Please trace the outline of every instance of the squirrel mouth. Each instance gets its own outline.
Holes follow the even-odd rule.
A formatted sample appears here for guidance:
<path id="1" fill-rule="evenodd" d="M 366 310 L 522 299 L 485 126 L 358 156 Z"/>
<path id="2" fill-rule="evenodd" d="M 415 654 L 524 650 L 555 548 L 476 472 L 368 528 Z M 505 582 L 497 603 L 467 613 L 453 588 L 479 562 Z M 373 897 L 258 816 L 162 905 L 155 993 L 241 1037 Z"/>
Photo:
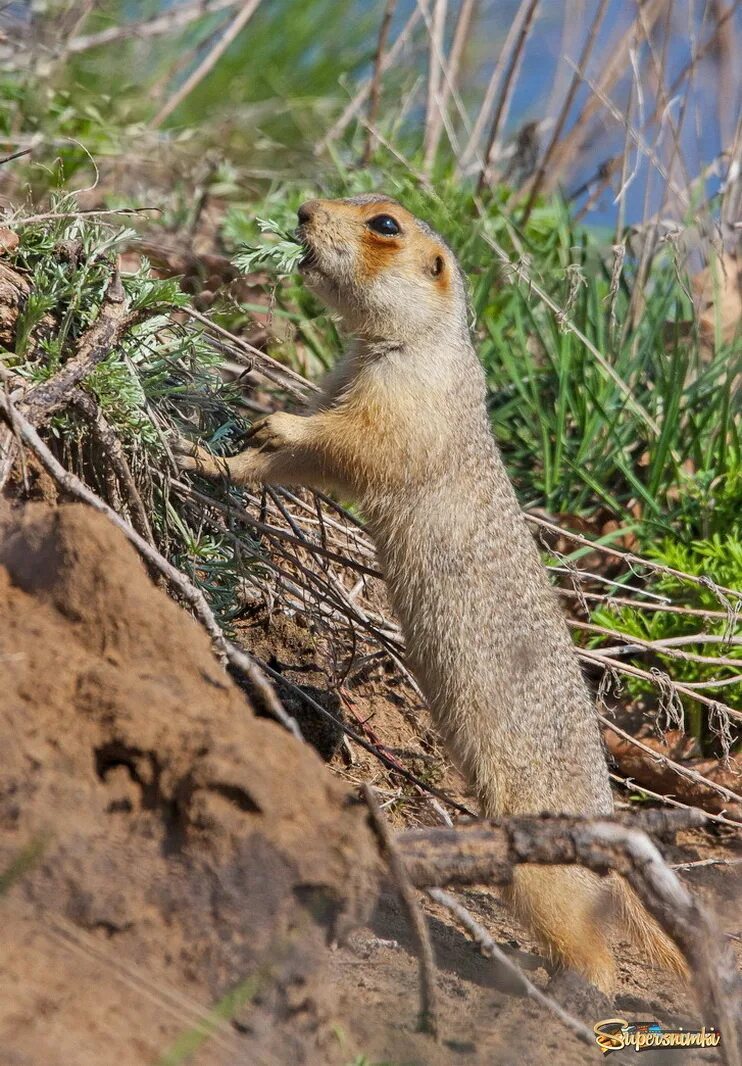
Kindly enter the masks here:
<path id="1" fill-rule="evenodd" d="M 298 261 L 298 269 L 300 273 L 309 272 L 317 269 L 316 257 L 313 250 L 309 249 L 302 258 Z"/>
<path id="2" fill-rule="evenodd" d="M 319 271 L 319 266 L 315 250 L 303 231 L 300 227 L 296 233 L 296 235 L 303 248 L 305 253 L 298 263 L 298 269 L 300 273 Z"/>

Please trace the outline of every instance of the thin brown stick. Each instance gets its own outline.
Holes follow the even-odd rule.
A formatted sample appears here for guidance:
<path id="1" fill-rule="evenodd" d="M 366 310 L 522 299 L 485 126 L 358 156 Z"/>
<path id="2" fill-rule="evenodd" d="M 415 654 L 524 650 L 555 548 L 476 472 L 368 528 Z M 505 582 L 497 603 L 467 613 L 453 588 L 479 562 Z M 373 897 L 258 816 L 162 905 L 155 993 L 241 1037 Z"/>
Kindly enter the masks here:
<path id="1" fill-rule="evenodd" d="M 387 44 L 389 31 L 393 15 L 397 5 L 397 0 L 386 0 L 385 7 L 380 26 L 374 62 L 374 68 L 369 91 L 369 102 L 367 114 L 368 122 L 366 133 L 365 145 L 361 161 L 362 165 L 368 165 L 373 154 L 375 145 L 372 127 L 376 125 L 381 93 L 381 87 L 384 56 Z"/>
<path id="2" fill-rule="evenodd" d="M 684 581 L 722 594 L 726 597 L 742 598 L 742 592 L 715 583 L 704 577 L 689 574 L 644 558 L 629 551 L 622 550 L 603 544 L 598 544 L 584 536 L 533 514 L 526 513 L 525 517 L 527 522 L 559 534 L 579 545 L 587 547 L 623 561 L 630 570 L 635 566 L 644 567 L 654 572 L 676 577 Z"/>
<path id="3" fill-rule="evenodd" d="M 261 3 L 261 0 L 245 0 L 244 5 L 212 48 L 193 72 L 173 94 L 156 115 L 150 125 L 155 129 L 162 125 L 166 120 L 195 89 L 210 72 L 224 53 L 245 27 Z"/>
<path id="4" fill-rule="evenodd" d="M 98 404 L 90 394 L 78 388 L 70 397 L 73 404 L 86 418 L 97 441 L 111 465 L 118 480 L 124 490 L 133 525 L 137 532 L 150 544 L 154 546 L 154 540 L 148 517 L 122 445 L 113 428 L 103 414 Z"/>
<path id="5" fill-rule="evenodd" d="M 159 207 L 138 207 L 136 208 L 104 209 L 88 209 L 65 212 L 49 212 L 33 215 L 29 215 L 3 219 L 3 225 L 10 227 L 19 228 L 41 222 L 68 219 L 125 215 L 135 215 L 150 212 L 161 212 Z"/>
<path id="6" fill-rule="evenodd" d="M 213 506 L 260 532 L 306 549 L 313 554 L 335 562 L 368 576 L 381 579 L 383 575 L 379 570 L 365 565 L 349 557 L 328 549 L 305 537 L 299 537 L 268 523 L 255 518 L 248 512 L 221 501 L 217 501 L 195 489 L 185 482 L 175 481 L 171 483 L 176 490 L 206 506 Z"/>
<path id="7" fill-rule="evenodd" d="M 728 619 L 728 613 L 724 611 L 708 610 L 700 608 L 692 608 L 661 602 L 657 603 L 616 596 L 611 593 L 594 593 L 586 591 L 577 592 L 572 589 L 557 587 L 556 591 L 558 595 L 569 598 L 576 598 L 596 601 L 610 607 L 619 606 L 625 606 L 644 611 L 659 611 L 686 615 L 692 617 L 718 619 Z"/>
<path id="8" fill-rule="evenodd" d="M 693 49 L 689 60 L 681 69 L 666 92 L 667 99 L 672 99 L 679 88 L 704 57 L 716 44 L 720 33 L 739 8 L 742 0 L 732 0 L 730 6 L 720 15 L 712 33 L 707 40 Z M 600 196 L 621 164 L 623 157 L 623 151 L 602 162 L 593 176 L 586 181 L 571 197 L 580 195 L 587 189 L 597 183 L 591 198 L 593 202 Z M 644 123 L 643 129 L 648 130 L 657 119 L 660 111 L 660 100 Z M 579 217 L 584 213 L 584 208 Z"/>
<path id="9" fill-rule="evenodd" d="M 697 976 L 695 989 L 702 1007 L 721 1029 L 722 1041 L 719 1049 L 726 1066 L 740 1066 L 740 1043 L 742 1039 L 742 1014 L 741 991 L 733 956 L 704 909 L 691 895 L 646 834 L 634 827 L 638 824 L 677 827 L 694 823 L 686 820 L 692 812 L 653 812 L 653 819 L 635 819 L 627 825 L 619 818 L 586 819 L 564 816 L 516 817 L 452 829 L 414 830 L 398 834 L 396 840 L 412 884 L 420 887 L 481 884 L 508 884 L 512 880 L 513 868 L 523 863 L 555 865 L 579 864 L 601 875 L 617 873 L 628 882 L 645 907 L 680 950 Z"/>
<path id="10" fill-rule="evenodd" d="M 549 141 L 543 155 L 542 159 L 530 184 L 530 189 L 524 209 L 521 225 L 525 226 L 528 220 L 553 153 L 560 139 L 580 84 L 580 77 L 574 72 Z M 586 70 L 609 0 L 601 0 L 593 18 L 578 61 L 579 70 Z"/>
<path id="11" fill-rule="evenodd" d="M 432 796 L 445 803 L 453 809 L 470 818 L 475 817 L 474 812 L 453 799 L 440 789 L 423 781 L 378 746 L 369 741 L 354 729 L 350 727 L 315 700 L 303 689 L 263 662 L 262 668 L 266 674 L 285 687 L 316 713 L 337 725 L 346 735 L 380 762 L 388 769 L 398 774 L 425 793 Z"/>
<path id="12" fill-rule="evenodd" d="M 514 978 L 518 986 L 518 991 L 532 999 L 554 1015 L 584 1043 L 594 1048 L 595 1034 L 580 1021 L 568 1012 L 553 998 L 534 985 L 517 964 L 499 947 L 488 933 L 464 905 L 451 894 L 440 888 L 427 888 L 427 894 L 432 900 L 448 910 L 472 937 L 484 956 L 496 959 L 498 965 Z"/>
<path id="13" fill-rule="evenodd" d="M 552 152 L 550 169 L 543 177 L 543 186 L 546 193 L 553 191 L 560 182 L 565 166 L 577 156 L 588 124 L 601 107 L 601 100 L 594 94 L 585 103 L 575 124 Z M 629 51 L 637 35 L 637 21 L 635 20 L 627 29 L 619 42 L 610 49 L 610 53 L 603 67 L 597 86 L 603 95 L 607 94 L 626 69 Z M 647 28 L 651 29 L 663 11 L 667 0 L 646 0 L 643 10 L 643 20 Z"/>
<path id="14" fill-rule="evenodd" d="M 742 859 L 709 858 L 702 860 L 697 860 L 683 863 L 671 864 L 670 869 L 685 871 L 699 867 L 718 866 L 734 866 L 742 864 Z"/>
<path id="15" fill-rule="evenodd" d="M 584 662 L 595 663 L 606 669 L 627 675 L 641 678 L 652 683 L 653 687 L 657 687 L 660 679 L 659 671 L 653 674 L 634 665 L 600 654 L 598 650 L 580 648 L 577 653 Z M 696 689 L 689 688 L 684 684 L 666 675 L 662 680 L 677 693 L 687 695 L 698 702 L 714 710 L 719 710 L 730 718 L 738 721 L 742 720 L 742 711 L 732 707 L 718 700 L 705 696 Z"/>
<path id="16" fill-rule="evenodd" d="M 236 359 L 250 366 L 257 364 L 257 369 L 267 378 L 296 397 L 305 400 L 308 393 L 319 392 L 319 387 L 289 367 L 282 364 L 243 339 L 227 330 L 193 308 L 187 306 L 179 309 L 190 317 L 200 322 L 219 337 L 224 338 L 231 347 L 229 350 Z M 248 356 L 246 361 L 242 353 Z"/>
<path id="17" fill-rule="evenodd" d="M 423 172 L 429 174 L 434 162 L 443 127 L 443 105 L 441 90 L 445 25 L 447 12 L 447 0 L 433 0 L 433 13 L 429 31 L 428 75 L 424 132 L 423 163 Z"/>
<path id="18" fill-rule="evenodd" d="M 611 772 L 609 778 L 628 792 L 639 792 L 667 806 L 675 808 L 698 813 L 699 808 L 685 803 L 670 796 L 659 793 L 643 785 L 639 784 L 631 777 L 623 777 Z M 732 821 L 723 815 L 707 812 L 703 812 L 707 821 L 716 823 L 738 831 L 742 823 Z M 628 804 L 629 809 L 634 809 L 631 804 Z"/>
<path id="19" fill-rule="evenodd" d="M 463 56 L 469 37 L 473 18 L 478 0 L 462 0 L 457 19 L 448 60 L 448 70 L 441 91 L 441 111 L 445 113 L 449 97 L 456 94 L 458 90 L 458 79 Z"/>
<path id="20" fill-rule="evenodd" d="M 478 147 L 494 103 L 497 90 L 501 82 L 507 62 L 523 25 L 530 0 L 521 0 L 518 10 L 513 19 L 492 72 L 475 121 L 467 142 L 458 159 L 456 172 L 459 176 L 474 157 L 478 157 Z M 484 164 L 480 161 L 480 166 Z"/>
<path id="21" fill-rule="evenodd" d="M 621 634 L 607 627 L 574 619 L 568 619 L 568 626 L 583 631 L 613 637 L 619 637 L 624 640 L 625 644 L 608 647 L 600 646 L 598 650 L 601 654 L 609 657 L 620 654 L 635 654 L 643 652 L 651 652 L 684 661 L 699 663 L 708 666 L 714 665 L 738 668 L 742 667 L 742 660 L 718 656 L 704 656 L 680 650 L 674 644 L 704 643 L 715 642 L 738 646 L 742 644 L 742 638 L 738 640 L 718 635 L 715 639 L 714 635 L 696 634 L 681 638 L 670 638 L 666 640 L 648 640 L 627 634 Z"/>
<path id="22" fill-rule="evenodd" d="M 670 768 L 678 775 L 706 789 L 712 789 L 725 798 L 736 804 L 742 803 L 742 796 L 730 789 L 711 780 L 643 743 L 637 738 L 623 730 L 601 713 L 597 713 L 598 720 L 607 728 L 648 755 L 654 760 Z"/>
<path id="23" fill-rule="evenodd" d="M 394 838 L 381 811 L 371 788 L 364 782 L 362 792 L 369 809 L 372 826 L 378 838 L 406 911 L 418 952 L 420 980 L 420 1009 L 419 1028 L 439 1040 L 441 1035 L 437 1006 L 437 993 L 435 964 L 430 936 L 426 921 L 416 897 L 414 888 Z"/>
<path id="24" fill-rule="evenodd" d="M 496 154 L 498 137 L 503 124 L 506 120 L 526 42 L 532 27 L 540 0 L 530 0 L 526 10 L 523 25 L 518 35 L 517 41 L 511 55 L 495 109 L 486 145 L 483 162 L 477 184 L 477 191 L 481 192 L 487 182 L 490 168 Z"/>
<path id="25" fill-rule="evenodd" d="M 369 78 L 359 88 L 355 95 L 332 126 L 318 144 L 316 150 L 316 154 L 321 155 L 335 141 L 342 136 L 349 124 L 362 109 L 370 93 L 372 82 Z M 384 74 L 395 64 L 421 17 L 421 10 L 416 6 L 391 47 L 380 64 L 380 75 Z"/>
<path id="26" fill-rule="evenodd" d="M 77 54 L 104 45 L 115 43 L 132 38 L 145 39 L 172 33 L 198 19 L 237 6 L 240 0 L 199 0 L 189 4 L 180 4 L 171 8 L 165 13 L 148 20 L 112 26 L 99 32 L 74 38 L 64 46 L 68 54 Z"/>
<path id="27" fill-rule="evenodd" d="M 24 156 L 31 154 L 32 150 L 31 148 L 23 148 L 1 158 L 0 159 L 0 165 L 4 165 L 4 164 Z"/>
<path id="28" fill-rule="evenodd" d="M 68 360 L 53 377 L 29 390 L 23 398 L 22 406 L 31 420 L 35 425 L 41 415 L 46 418 L 70 401 L 71 394 L 99 363 L 108 356 L 132 321 L 127 315 L 125 295 L 118 270 L 116 269 L 107 288 L 96 320 L 83 335 L 78 343 L 74 357 Z"/>

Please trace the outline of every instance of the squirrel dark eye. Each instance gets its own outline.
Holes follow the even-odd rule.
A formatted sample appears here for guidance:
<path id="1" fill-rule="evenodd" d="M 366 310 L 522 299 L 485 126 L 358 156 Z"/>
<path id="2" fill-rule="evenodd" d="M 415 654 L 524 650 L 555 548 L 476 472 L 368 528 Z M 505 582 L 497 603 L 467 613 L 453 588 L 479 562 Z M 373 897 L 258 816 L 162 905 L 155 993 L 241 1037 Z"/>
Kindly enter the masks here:
<path id="1" fill-rule="evenodd" d="M 377 233 L 386 236 L 397 236 L 401 231 L 400 226 L 392 216 L 383 214 L 370 219 L 367 223 L 368 228 Z"/>
<path id="2" fill-rule="evenodd" d="M 444 259 L 440 256 L 436 256 L 433 261 L 431 268 L 431 272 L 434 277 L 437 277 L 441 275 L 444 269 Z"/>

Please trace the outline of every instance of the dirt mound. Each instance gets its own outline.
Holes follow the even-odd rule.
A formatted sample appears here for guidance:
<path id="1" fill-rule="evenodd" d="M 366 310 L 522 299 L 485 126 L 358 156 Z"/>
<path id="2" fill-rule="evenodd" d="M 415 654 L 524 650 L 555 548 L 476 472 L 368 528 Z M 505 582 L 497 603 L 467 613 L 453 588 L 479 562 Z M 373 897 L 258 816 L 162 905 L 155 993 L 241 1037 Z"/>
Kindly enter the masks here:
<path id="1" fill-rule="evenodd" d="M 5 1062 L 22 1066 L 80 1066 L 177 1062 L 271 1063 L 335 1061 L 326 1042 L 334 1007 L 333 990 L 322 978 L 327 943 L 359 919 L 376 894 L 377 857 L 363 808 L 324 770 L 318 757 L 271 722 L 255 718 L 240 691 L 220 668 L 200 627 L 152 584 L 135 552 L 103 518 L 85 507 L 30 505 L 0 522 L 0 879 L 5 997 L 0 1002 L 0 1041 Z"/>

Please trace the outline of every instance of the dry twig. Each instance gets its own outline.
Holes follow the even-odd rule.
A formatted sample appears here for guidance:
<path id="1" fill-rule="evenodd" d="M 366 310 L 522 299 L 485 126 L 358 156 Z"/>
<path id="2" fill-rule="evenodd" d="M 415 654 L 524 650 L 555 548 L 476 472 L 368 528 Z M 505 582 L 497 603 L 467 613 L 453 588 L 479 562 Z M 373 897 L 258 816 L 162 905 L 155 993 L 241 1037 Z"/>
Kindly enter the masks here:
<path id="1" fill-rule="evenodd" d="M 437 994 L 434 957 L 427 924 L 418 902 L 404 862 L 398 849 L 397 841 L 392 835 L 370 787 L 365 782 L 361 790 L 370 812 L 372 825 L 381 845 L 408 916 L 409 923 L 417 944 L 420 972 L 420 998 L 421 1002 L 419 1025 L 420 1029 L 431 1034 L 437 1040 L 441 1038 L 437 1007 Z"/>
<path id="2" fill-rule="evenodd" d="M 151 124 L 153 128 L 158 128 L 166 120 L 209 73 L 230 45 L 244 28 L 260 4 L 261 0 L 246 0 L 241 9 L 215 44 L 207 53 L 199 65 L 179 87 L 156 115 Z"/>
<path id="3" fill-rule="evenodd" d="M 368 122 L 364 151 L 361 161 L 362 165 L 368 165 L 373 154 L 374 148 L 374 136 L 371 128 L 376 124 L 381 92 L 382 68 L 388 37 L 389 30 L 396 5 L 398 0 L 386 0 L 385 8 L 380 26 L 374 63 L 374 69 L 370 85 L 368 110 L 367 114 Z"/>
<path id="4" fill-rule="evenodd" d="M 498 945 L 464 905 L 451 894 L 439 888 L 427 888 L 427 894 L 432 900 L 447 909 L 467 931 L 478 945 L 483 955 L 495 959 L 501 968 L 514 978 L 520 991 L 552 1013 L 584 1043 L 594 1047 L 594 1034 L 580 1021 L 568 1012 L 552 997 L 541 991 Z"/>
<path id="5" fill-rule="evenodd" d="M 484 158 L 477 185 L 477 191 L 480 192 L 487 183 L 490 168 L 496 153 L 499 134 L 507 117 L 519 70 L 524 48 L 532 27 L 540 0 L 530 0 L 525 13 L 523 24 L 514 47 L 510 55 L 507 69 L 494 112 L 484 154 Z"/>

